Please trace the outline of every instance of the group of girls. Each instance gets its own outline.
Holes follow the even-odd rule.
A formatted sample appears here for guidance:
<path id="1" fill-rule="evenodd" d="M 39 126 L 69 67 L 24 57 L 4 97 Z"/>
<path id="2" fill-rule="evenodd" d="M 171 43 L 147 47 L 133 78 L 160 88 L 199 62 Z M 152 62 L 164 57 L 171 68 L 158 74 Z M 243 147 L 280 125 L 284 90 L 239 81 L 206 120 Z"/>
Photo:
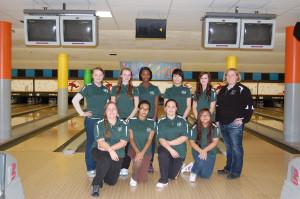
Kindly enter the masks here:
<path id="1" fill-rule="evenodd" d="M 198 78 L 196 91 L 194 97 L 192 106 L 190 89 L 182 85 L 184 74 L 181 69 L 175 69 L 172 74 L 173 85 L 164 92 L 164 110 L 167 115 L 158 121 L 157 117 L 160 92 L 158 87 L 151 84 L 152 73 L 149 68 L 144 67 L 140 70 L 139 77 L 142 82 L 137 88 L 132 85 L 132 74 L 130 69 L 126 68 L 121 70 L 117 85 L 113 87 L 110 94 L 102 82 L 104 75 L 102 68 L 94 68 L 92 74 L 93 82 L 84 86 L 72 101 L 76 109 L 81 116 L 85 116 L 85 127 L 87 135 L 86 158 L 87 172 L 89 177 L 93 177 L 92 188 L 92 196 L 100 196 L 99 189 L 103 187 L 103 182 L 110 185 L 115 185 L 120 175 L 128 175 L 128 169 L 132 159 L 132 175 L 129 186 L 137 186 L 137 182 L 146 182 L 148 172 L 155 172 L 152 165 L 155 148 L 155 136 L 157 136 L 158 144 L 158 158 L 161 177 L 156 185 L 158 187 L 168 186 L 168 179 L 176 179 L 179 173 L 186 155 L 186 143 L 188 139 L 192 147 L 192 152 L 195 162 L 192 168 L 189 180 L 194 183 L 197 175 L 204 178 L 209 178 L 213 171 L 216 155 L 216 145 L 220 136 L 218 127 L 214 124 L 215 110 L 217 95 L 210 83 L 210 73 L 201 73 Z M 192 107 L 196 123 L 193 128 L 189 130 L 187 118 Z M 79 102 L 85 96 L 87 101 L 87 112 L 82 111 Z"/>

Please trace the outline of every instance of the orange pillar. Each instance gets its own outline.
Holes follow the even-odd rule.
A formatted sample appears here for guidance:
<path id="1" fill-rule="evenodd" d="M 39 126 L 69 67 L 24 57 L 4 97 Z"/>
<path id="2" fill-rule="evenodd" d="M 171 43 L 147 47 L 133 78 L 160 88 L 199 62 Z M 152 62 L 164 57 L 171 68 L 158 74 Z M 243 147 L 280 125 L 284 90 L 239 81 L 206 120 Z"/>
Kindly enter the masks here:
<path id="1" fill-rule="evenodd" d="M 288 142 L 300 142 L 300 105 L 299 101 L 300 97 L 300 42 L 293 36 L 294 26 L 286 27 L 286 40 L 285 63 L 285 90 L 284 121 L 284 140 Z"/>
<path id="2" fill-rule="evenodd" d="M 0 21 L 0 139 L 7 138 L 11 137 L 11 23 L 2 21 Z"/>

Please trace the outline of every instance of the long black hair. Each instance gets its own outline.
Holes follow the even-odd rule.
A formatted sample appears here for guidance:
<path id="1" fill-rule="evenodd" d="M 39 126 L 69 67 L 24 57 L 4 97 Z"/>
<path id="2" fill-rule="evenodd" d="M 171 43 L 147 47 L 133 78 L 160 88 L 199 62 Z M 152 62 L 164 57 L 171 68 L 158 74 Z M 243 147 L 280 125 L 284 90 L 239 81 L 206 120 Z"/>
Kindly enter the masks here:
<path id="1" fill-rule="evenodd" d="M 206 146 L 208 146 L 212 141 L 214 134 L 214 127 L 213 123 L 212 116 L 208 108 L 204 108 L 200 110 L 198 114 L 196 123 L 197 125 L 197 135 L 196 142 L 198 145 L 199 146 L 201 145 L 203 133 L 205 127 L 203 125 L 200 119 L 203 114 L 207 112 L 208 113 L 210 118 L 209 123 L 207 127 L 208 128 L 208 132 L 206 142 Z"/>

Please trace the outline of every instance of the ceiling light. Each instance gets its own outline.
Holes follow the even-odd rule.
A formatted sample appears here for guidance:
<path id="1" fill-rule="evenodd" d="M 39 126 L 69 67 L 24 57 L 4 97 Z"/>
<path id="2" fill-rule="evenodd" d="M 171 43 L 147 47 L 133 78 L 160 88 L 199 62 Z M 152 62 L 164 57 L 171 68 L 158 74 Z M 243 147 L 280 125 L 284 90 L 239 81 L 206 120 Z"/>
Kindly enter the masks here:
<path id="1" fill-rule="evenodd" d="M 96 16 L 101 17 L 112 17 L 112 16 L 111 12 L 107 11 L 96 11 Z"/>

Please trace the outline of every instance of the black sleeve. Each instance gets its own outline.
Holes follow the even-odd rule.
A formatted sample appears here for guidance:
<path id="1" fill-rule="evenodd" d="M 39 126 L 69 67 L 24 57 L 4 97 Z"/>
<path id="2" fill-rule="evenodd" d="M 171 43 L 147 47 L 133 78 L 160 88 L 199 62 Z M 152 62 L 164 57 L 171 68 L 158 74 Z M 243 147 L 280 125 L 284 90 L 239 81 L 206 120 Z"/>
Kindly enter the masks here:
<path id="1" fill-rule="evenodd" d="M 242 93 L 242 96 L 244 104 L 245 109 L 244 110 L 244 116 L 243 123 L 248 123 L 250 120 L 254 110 L 254 106 L 252 96 L 250 90 L 246 87 L 244 87 L 244 89 Z"/>
<path id="2" fill-rule="evenodd" d="M 224 94 L 222 94 L 223 92 L 223 88 L 225 87 L 222 87 L 219 92 L 217 96 L 216 109 L 215 122 L 218 122 L 220 118 L 219 119 L 220 115 L 219 117 L 219 111 L 218 111 L 220 108 L 220 103 L 219 105 L 220 99 L 219 101 L 220 97 Z"/>

